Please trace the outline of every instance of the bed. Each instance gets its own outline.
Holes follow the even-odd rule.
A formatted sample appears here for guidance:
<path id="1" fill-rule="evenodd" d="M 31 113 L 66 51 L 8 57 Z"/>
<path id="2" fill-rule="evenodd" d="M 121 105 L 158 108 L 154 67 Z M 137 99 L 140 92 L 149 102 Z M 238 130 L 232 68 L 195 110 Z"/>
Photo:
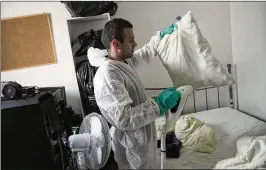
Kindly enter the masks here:
<path id="1" fill-rule="evenodd" d="M 215 148 L 213 154 L 208 154 L 200 153 L 188 150 L 182 148 L 180 156 L 178 159 L 174 159 L 164 158 L 164 169 L 210 169 L 214 168 L 217 162 L 224 159 L 230 158 L 235 156 L 236 148 L 236 142 L 240 137 L 248 135 L 254 136 L 259 135 L 266 135 L 266 123 L 234 109 L 229 107 L 215 109 L 194 113 L 189 115 L 194 117 L 206 123 L 212 128 L 215 133 Z M 160 149 L 158 149 L 158 153 L 157 162 L 160 162 Z"/>
<path id="2" fill-rule="evenodd" d="M 164 158 L 163 165 L 164 169 L 213 169 L 219 161 L 233 157 L 235 157 L 236 151 L 236 143 L 239 138 L 245 136 L 253 136 L 266 135 L 266 123 L 263 121 L 249 115 L 238 110 L 237 99 L 237 90 L 235 84 L 233 92 L 233 86 L 229 86 L 229 107 L 221 107 L 220 103 L 218 104 L 219 108 L 209 109 L 208 105 L 207 92 L 206 95 L 206 106 L 207 110 L 201 111 L 196 112 L 195 96 L 194 99 L 194 111 L 189 114 L 183 113 L 184 114 L 194 117 L 202 121 L 206 124 L 210 126 L 215 133 L 215 148 L 212 154 L 202 153 L 197 152 L 189 150 L 182 148 L 178 159 L 172 158 Z M 156 161 L 158 164 L 158 169 L 160 169 L 161 155 L 160 148 L 158 148 Z M 156 126 L 161 125 L 163 121 L 161 120 L 156 120 Z M 217 87 L 207 87 L 202 89 L 198 89 L 198 91 L 205 90 L 209 88 L 219 88 Z M 232 66 L 228 65 L 228 70 L 231 74 L 231 67 Z M 217 90 L 218 94 L 218 102 L 220 102 L 219 95 L 219 90 Z M 159 140 L 159 134 L 157 131 L 158 138 Z M 234 95 L 235 99 L 232 99 Z M 147 89 L 150 90 L 155 90 L 153 89 Z"/>

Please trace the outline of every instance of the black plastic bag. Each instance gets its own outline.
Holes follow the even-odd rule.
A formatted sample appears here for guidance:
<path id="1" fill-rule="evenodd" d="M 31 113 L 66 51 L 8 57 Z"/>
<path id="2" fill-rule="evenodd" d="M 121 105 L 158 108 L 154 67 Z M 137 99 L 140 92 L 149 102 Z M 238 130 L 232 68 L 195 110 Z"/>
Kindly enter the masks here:
<path id="1" fill-rule="evenodd" d="M 94 92 L 93 81 L 94 75 L 96 74 L 97 68 L 90 65 L 89 61 L 83 61 L 77 66 L 76 71 L 78 82 L 78 83 L 82 89 L 86 98 L 88 98 L 88 96 L 94 96 Z"/>
<path id="2" fill-rule="evenodd" d="M 118 8 L 118 4 L 112 1 L 61 1 L 66 7 L 67 9 L 70 13 L 72 17 L 80 17 L 93 16 L 100 15 L 104 13 L 109 13 L 111 17 L 112 16 L 115 14 Z"/>
<path id="3" fill-rule="evenodd" d="M 87 52 L 88 48 L 92 47 L 100 49 L 106 49 L 102 42 L 101 43 L 101 38 L 102 30 L 100 30 L 94 31 L 92 28 L 91 30 L 81 34 L 76 38 L 74 42 L 72 42 L 72 50 L 74 57 L 78 57 L 82 56 L 87 55 Z"/>
<path id="4" fill-rule="evenodd" d="M 85 108 L 87 107 L 94 108 L 98 108 L 95 98 L 94 93 L 94 88 L 93 81 L 94 75 L 95 75 L 98 68 L 90 65 L 89 61 L 87 60 L 88 61 L 83 61 L 79 64 L 78 65 L 76 69 L 76 74 L 78 82 L 78 84 L 81 94 L 81 99 L 83 102 L 85 106 L 83 107 L 86 112 L 87 110 L 87 113 L 91 113 Z"/>

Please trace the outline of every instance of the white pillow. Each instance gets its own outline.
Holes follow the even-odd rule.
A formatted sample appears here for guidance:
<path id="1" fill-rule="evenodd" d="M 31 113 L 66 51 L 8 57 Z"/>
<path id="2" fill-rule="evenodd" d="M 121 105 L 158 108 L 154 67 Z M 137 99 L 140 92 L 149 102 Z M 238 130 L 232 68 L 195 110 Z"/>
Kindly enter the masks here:
<path id="1" fill-rule="evenodd" d="M 163 39 L 160 42 L 157 48 L 157 52 L 164 66 L 167 70 L 171 79 L 172 79 L 174 86 L 178 87 L 186 84 L 192 85 L 194 89 L 204 86 L 220 86 L 224 85 L 233 84 L 234 80 L 232 76 L 228 73 L 227 69 L 224 69 L 220 63 L 215 57 L 207 40 L 203 36 L 200 30 L 196 21 L 190 11 L 179 21 L 176 24 L 178 28 L 171 34 L 165 35 Z"/>

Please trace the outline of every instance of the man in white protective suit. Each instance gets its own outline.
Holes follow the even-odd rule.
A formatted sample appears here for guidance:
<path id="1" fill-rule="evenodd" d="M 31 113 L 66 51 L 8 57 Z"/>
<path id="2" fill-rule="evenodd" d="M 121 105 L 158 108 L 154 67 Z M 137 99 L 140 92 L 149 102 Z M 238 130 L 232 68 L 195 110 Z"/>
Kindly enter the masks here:
<path id="1" fill-rule="evenodd" d="M 134 68 L 139 65 L 147 63 L 156 56 L 155 43 L 160 43 L 160 36 L 153 36 L 150 42 L 134 53 L 134 49 L 137 45 L 134 39 L 133 26 L 130 22 L 120 18 L 116 18 L 106 23 L 102 33 L 102 42 L 106 47 L 108 55 L 100 64 L 94 79 L 94 90 L 96 100 L 102 114 L 105 118 L 112 126 L 110 131 L 112 136 L 112 146 L 119 169 L 153 169 L 158 164 L 155 160 L 157 143 L 156 134 L 155 121 L 158 116 L 162 116 L 169 109 L 173 108 L 177 103 L 181 94 L 177 92 L 175 88 L 169 88 L 160 93 L 155 99 L 147 98 L 144 87 L 141 82 Z"/>

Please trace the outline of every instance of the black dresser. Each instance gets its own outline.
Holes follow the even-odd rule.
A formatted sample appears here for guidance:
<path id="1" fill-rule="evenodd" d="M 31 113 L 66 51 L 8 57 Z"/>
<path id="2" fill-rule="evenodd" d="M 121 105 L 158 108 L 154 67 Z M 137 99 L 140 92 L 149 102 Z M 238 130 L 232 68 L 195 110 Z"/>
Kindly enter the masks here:
<path id="1" fill-rule="evenodd" d="M 50 88 L 40 88 L 40 94 L 30 98 L 15 100 L 9 100 L 1 99 L 1 167 L 2 170 L 60 170 L 65 166 L 67 159 L 63 141 L 64 136 L 59 137 L 55 134 L 59 131 L 69 135 L 71 134 L 71 127 L 64 126 L 71 120 L 70 115 L 66 115 L 64 111 L 66 103 L 65 92 L 63 87 L 54 87 Z M 63 122 L 62 119 L 66 119 Z"/>

